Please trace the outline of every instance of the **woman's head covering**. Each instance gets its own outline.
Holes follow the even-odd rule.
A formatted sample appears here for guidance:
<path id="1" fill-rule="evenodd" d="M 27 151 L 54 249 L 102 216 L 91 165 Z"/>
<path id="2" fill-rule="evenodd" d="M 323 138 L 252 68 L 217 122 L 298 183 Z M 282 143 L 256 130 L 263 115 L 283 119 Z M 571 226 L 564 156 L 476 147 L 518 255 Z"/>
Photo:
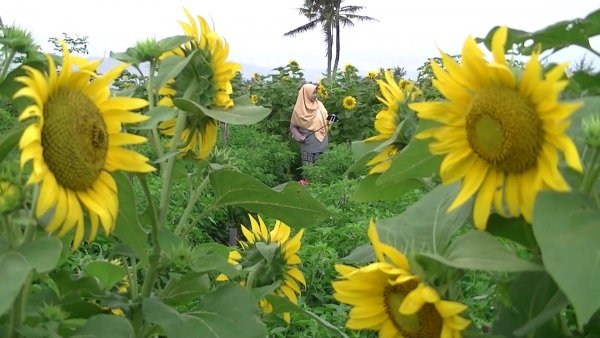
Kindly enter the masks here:
<path id="1" fill-rule="evenodd" d="M 304 128 L 308 130 L 315 131 L 315 137 L 322 142 L 326 136 L 328 128 L 326 127 L 327 123 L 326 119 L 328 114 L 327 110 L 319 100 L 311 100 L 317 87 L 316 85 L 308 83 L 304 85 L 300 88 L 295 106 L 291 118 L 291 124 Z"/>

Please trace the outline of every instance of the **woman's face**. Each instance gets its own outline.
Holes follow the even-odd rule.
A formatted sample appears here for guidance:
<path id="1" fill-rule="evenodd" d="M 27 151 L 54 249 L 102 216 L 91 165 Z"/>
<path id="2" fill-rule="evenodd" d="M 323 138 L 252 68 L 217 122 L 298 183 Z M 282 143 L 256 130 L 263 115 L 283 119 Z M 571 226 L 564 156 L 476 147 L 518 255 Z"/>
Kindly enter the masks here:
<path id="1" fill-rule="evenodd" d="M 318 87 L 315 87 L 314 91 L 313 91 L 309 97 L 310 100 L 314 102 L 315 101 L 317 100 L 318 92 Z"/>

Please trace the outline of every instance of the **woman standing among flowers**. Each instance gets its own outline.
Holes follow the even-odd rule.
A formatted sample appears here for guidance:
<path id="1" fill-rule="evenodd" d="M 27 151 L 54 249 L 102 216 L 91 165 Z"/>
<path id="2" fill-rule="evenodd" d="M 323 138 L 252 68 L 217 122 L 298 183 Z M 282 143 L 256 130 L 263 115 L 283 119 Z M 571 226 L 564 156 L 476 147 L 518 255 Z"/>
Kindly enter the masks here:
<path id="1" fill-rule="evenodd" d="M 317 99 L 318 87 L 310 83 L 306 83 L 300 88 L 295 106 L 292 115 L 290 123 L 290 129 L 293 139 L 300 143 L 301 160 L 303 166 L 315 163 L 323 152 L 327 149 L 328 143 L 328 124 L 327 120 L 328 112 L 322 103 Z M 304 186 L 308 185 L 308 180 L 304 177 L 298 182 Z"/>

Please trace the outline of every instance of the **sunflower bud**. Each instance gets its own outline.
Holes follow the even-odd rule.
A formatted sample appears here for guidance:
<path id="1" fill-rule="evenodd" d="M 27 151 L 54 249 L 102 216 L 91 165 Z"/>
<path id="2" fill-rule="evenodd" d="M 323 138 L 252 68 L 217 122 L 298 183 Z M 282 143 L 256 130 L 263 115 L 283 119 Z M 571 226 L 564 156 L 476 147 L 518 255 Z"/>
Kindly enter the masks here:
<path id="1" fill-rule="evenodd" d="M 22 186 L 20 183 L 20 174 L 17 169 L 9 164 L 4 164 L 0 169 L 0 214 L 6 214 L 16 209 L 21 205 L 23 197 L 23 191 Z"/>
<path id="2" fill-rule="evenodd" d="M 584 132 L 586 145 L 587 145 L 593 148 L 600 149 L 600 116 L 596 114 L 585 118 L 582 122 L 582 127 Z"/>
<path id="3" fill-rule="evenodd" d="M 144 61 L 151 61 L 156 59 L 160 57 L 164 52 L 159 43 L 153 38 L 151 38 L 146 40 L 137 42 L 134 48 L 136 50 L 138 58 Z"/>
<path id="4" fill-rule="evenodd" d="M 35 50 L 35 45 L 33 41 L 32 35 L 27 31 L 17 26 L 8 26 L 2 28 L 2 34 L 0 37 L 0 43 L 9 49 L 18 52 L 23 53 L 27 53 L 30 51 Z"/>

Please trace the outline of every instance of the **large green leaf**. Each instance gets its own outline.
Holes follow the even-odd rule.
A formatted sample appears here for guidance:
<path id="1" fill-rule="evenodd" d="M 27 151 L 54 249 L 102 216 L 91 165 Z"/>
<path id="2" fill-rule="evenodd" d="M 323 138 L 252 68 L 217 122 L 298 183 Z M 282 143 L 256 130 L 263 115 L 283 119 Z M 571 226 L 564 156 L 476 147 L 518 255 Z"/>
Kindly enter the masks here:
<path id="1" fill-rule="evenodd" d="M 76 338 L 135 338 L 135 333 L 131 324 L 125 317 L 116 316 L 104 314 L 98 314 L 87 319 L 84 326 L 71 337 Z"/>
<path id="2" fill-rule="evenodd" d="M 203 273 L 215 271 L 223 273 L 231 277 L 235 276 L 238 272 L 228 261 L 228 257 L 230 249 L 223 245 L 216 243 L 204 243 L 194 247 L 190 255 L 189 261 L 189 265 L 192 271 L 200 273 Z"/>
<path id="3" fill-rule="evenodd" d="M 471 213 L 471 203 L 469 202 L 449 213 L 447 209 L 459 191 L 459 184 L 453 185 L 440 185 L 429 192 L 400 215 L 387 219 L 377 221 L 377 227 L 381 240 L 392 245 L 397 248 L 402 248 L 410 245 L 415 247 L 442 254 L 449 244 L 450 239 L 465 222 Z"/>
<path id="4" fill-rule="evenodd" d="M 375 261 L 375 253 L 373 247 L 370 243 L 368 244 L 364 244 L 357 247 L 347 256 L 342 258 L 341 261 L 346 264 L 350 264 L 361 265 Z"/>
<path id="5" fill-rule="evenodd" d="M 0 162 L 2 162 L 8 155 L 18 144 L 22 134 L 29 123 L 18 123 L 12 128 L 1 136 L 0 137 Z"/>
<path id="6" fill-rule="evenodd" d="M 150 116 L 150 119 L 144 122 L 133 128 L 134 129 L 140 129 L 140 130 L 156 128 L 158 124 L 169 119 L 173 118 L 176 114 L 177 111 L 171 107 L 161 106 L 151 107 L 147 113 L 148 116 Z"/>
<path id="7" fill-rule="evenodd" d="M 418 140 L 414 139 L 404 148 L 399 152 L 397 156 L 393 159 L 389 169 L 379 178 L 377 184 L 382 185 L 388 183 L 396 183 L 405 181 L 409 179 L 418 178 L 430 177 L 437 172 L 441 161 L 441 157 L 431 154 L 428 149 L 429 140 Z"/>
<path id="8" fill-rule="evenodd" d="M 600 34 L 600 10 L 597 10 L 582 19 L 567 20 L 555 23 L 543 29 L 533 32 L 528 32 L 509 28 L 507 41 L 505 46 L 510 49 L 515 43 L 520 53 L 527 55 L 531 54 L 539 46 L 542 51 L 550 50 L 555 52 L 564 48 L 575 45 L 580 46 L 594 52 L 589 39 Z M 488 49 L 491 49 L 491 41 L 494 33 L 498 27 L 494 27 L 488 33 L 484 39 L 478 38 L 478 42 L 484 42 Z"/>
<path id="9" fill-rule="evenodd" d="M 182 305 L 188 302 L 195 300 L 208 291 L 211 284 L 207 274 L 194 272 L 190 272 L 179 276 L 172 275 L 167 284 L 162 291 L 160 297 L 163 302 L 169 305 L 174 306 Z"/>
<path id="10" fill-rule="evenodd" d="M 180 56 L 174 55 L 170 56 L 162 61 L 159 66 L 158 73 L 155 80 L 156 88 L 160 89 L 165 86 L 168 81 L 176 77 L 188 64 L 193 57 L 198 53 L 195 49 L 194 51 L 184 58 Z"/>
<path id="11" fill-rule="evenodd" d="M 444 264 L 453 267 L 463 269 L 504 272 L 537 271 L 544 270 L 540 265 L 518 258 L 513 252 L 509 250 L 493 236 L 486 232 L 475 230 L 471 230 L 453 240 L 445 255 L 423 254 Z"/>
<path id="12" fill-rule="evenodd" d="M 17 252 L 9 251 L 0 256 L 0 275 L 2 278 L 2 285 L 0 288 L 0 315 L 2 315 L 8 310 L 19 293 L 32 268 L 24 256 Z"/>
<path id="13" fill-rule="evenodd" d="M 531 225 L 525 221 L 522 217 L 508 219 L 496 214 L 491 214 L 486 226 L 486 231 L 492 235 L 509 239 L 526 247 L 536 252 L 537 244 Z"/>
<path id="14" fill-rule="evenodd" d="M 491 332 L 495 334 L 502 334 L 508 337 L 527 337 L 536 338 L 561 337 L 565 334 L 560 331 L 560 323 L 555 316 L 567 306 L 568 302 L 565 296 L 558 288 L 550 276 L 545 272 L 525 272 L 512 281 L 509 292 L 510 304 L 500 304 L 498 319 L 494 323 Z"/>
<path id="15" fill-rule="evenodd" d="M 87 264 L 84 269 L 88 275 L 96 277 L 99 281 L 103 288 L 107 289 L 107 290 L 111 288 L 121 280 L 122 278 L 126 276 L 127 272 L 125 268 L 111 263 L 107 261 L 95 261 Z"/>
<path id="16" fill-rule="evenodd" d="M 143 299 L 143 312 L 147 320 L 160 326 L 168 338 L 189 338 L 204 337 L 208 338 L 253 337 L 266 337 L 266 329 L 264 324 L 260 319 L 259 310 L 255 299 L 249 290 L 241 287 L 235 283 L 228 283 L 205 295 L 200 301 L 194 314 L 181 314 L 174 309 L 155 299 Z"/>
<path id="17" fill-rule="evenodd" d="M 402 197 L 405 193 L 413 191 L 424 186 L 422 181 L 415 179 L 409 179 L 402 181 L 379 185 L 378 180 L 381 174 L 374 174 L 372 175 L 368 175 L 360 180 L 358 188 L 351 196 L 351 200 L 358 202 L 383 201 L 387 201 L 396 200 Z"/>
<path id="18" fill-rule="evenodd" d="M 254 124 L 262 120 L 269 115 L 271 109 L 260 106 L 254 106 L 247 96 L 242 96 L 234 99 L 234 106 L 228 109 L 224 109 L 216 107 L 210 108 L 204 107 L 193 101 L 183 98 L 177 98 L 173 100 L 174 104 L 179 108 L 187 112 L 201 113 L 214 119 L 227 123 L 237 125 L 243 125 Z"/>
<path id="19" fill-rule="evenodd" d="M 563 292 L 567 295 L 573 306 L 578 319 L 579 327 L 585 325 L 592 316 L 600 307 L 600 247 L 598 240 L 600 236 L 600 211 L 594 207 L 594 202 L 585 197 L 574 193 L 542 192 L 538 195 L 534 209 L 533 220 L 533 230 L 541 250 L 545 267 Z"/>
<path id="20" fill-rule="evenodd" d="M 207 210 L 211 210 L 232 205 L 238 206 L 254 212 L 261 213 L 280 220 L 293 227 L 307 227 L 315 225 L 327 218 L 330 214 L 325 207 L 296 182 L 290 182 L 274 188 L 270 188 L 255 178 L 239 172 L 224 170 L 220 170 L 210 173 L 210 180 L 215 192 L 215 201 Z"/>
<path id="21" fill-rule="evenodd" d="M 51 271 L 55 268 L 59 261 L 63 248 L 62 241 L 54 237 L 44 237 L 31 242 L 27 242 L 16 250 L 23 255 L 34 269 L 39 273 L 46 273 Z"/>
<path id="22" fill-rule="evenodd" d="M 147 242 L 147 232 L 141 227 L 136 208 L 135 196 L 131 182 L 124 173 L 118 172 L 112 174 L 117 184 L 119 199 L 119 213 L 116 222 L 116 227 L 114 232 L 115 236 L 132 249 L 137 255 L 144 265 L 148 263 L 148 255 L 150 248 Z"/>

